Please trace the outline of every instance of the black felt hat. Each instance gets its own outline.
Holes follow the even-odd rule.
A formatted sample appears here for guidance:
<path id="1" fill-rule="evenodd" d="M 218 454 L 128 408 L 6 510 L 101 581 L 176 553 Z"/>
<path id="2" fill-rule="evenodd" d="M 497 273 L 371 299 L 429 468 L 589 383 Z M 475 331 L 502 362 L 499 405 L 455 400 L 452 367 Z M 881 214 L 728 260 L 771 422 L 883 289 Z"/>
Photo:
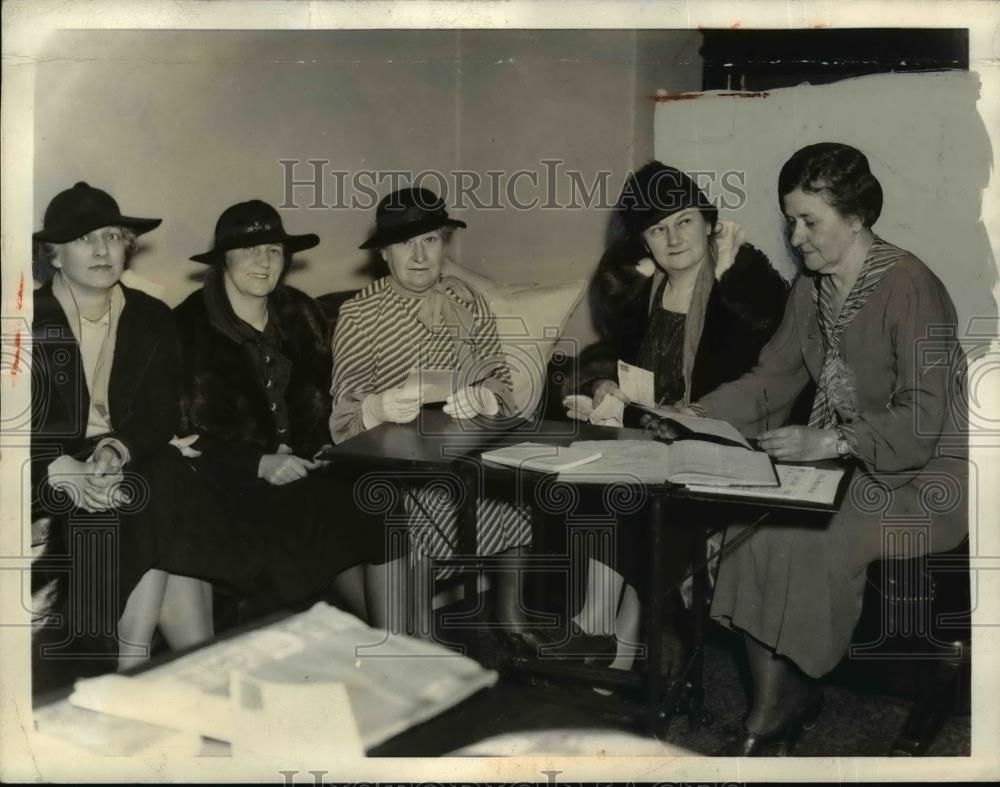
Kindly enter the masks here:
<path id="1" fill-rule="evenodd" d="M 159 226 L 162 220 L 158 218 L 141 218 L 122 215 L 117 202 L 105 191 L 92 187 L 82 180 L 69 189 L 62 191 L 53 198 L 46 209 L 43 219 L 43 229 L 32 234 L 34 240 L 53 243 L 66 243 L 102 227 L 111 226 L 125 227 L 140 235 Z"/>
<path id="2" fill-rule="evenodd" d="M 316 234 L 291 235 L 285 232 L 280 215 L 274 207 L 260 200 L 251 200 L 230 206 L 220 216 L 216 224 L 213 248 L 206 252 L 192 256 L 191 260 L 207 264 L 219 264 L 225 261 L 225 252 L 234 249 L 272 243 L 282 243 L 289 254 L 314 247 L 320 242 Z"/>
<path id="3" fill-rule="evenodd" d="M 700 187 L 686 173 L 657 161 L 651 161 L 637 171 L 629 175 L 619 201 L 619 208 L 627 235 L 632 238 L 669 215 L 690 208 L 712 212 L 712 225 L 717 217 L 717 210 Z"/>
<path id="4" fill-rule="evenodd" d="M 448 216 L 444 202 L 439 196 L 427 189 L 421 188 L 406 188 L 389 194 L 380 201 L 376 211 L 376 231 L 358 248 L 363 249 L 381 248 L 447 226 L 466 228 L 466 223 Z"/>

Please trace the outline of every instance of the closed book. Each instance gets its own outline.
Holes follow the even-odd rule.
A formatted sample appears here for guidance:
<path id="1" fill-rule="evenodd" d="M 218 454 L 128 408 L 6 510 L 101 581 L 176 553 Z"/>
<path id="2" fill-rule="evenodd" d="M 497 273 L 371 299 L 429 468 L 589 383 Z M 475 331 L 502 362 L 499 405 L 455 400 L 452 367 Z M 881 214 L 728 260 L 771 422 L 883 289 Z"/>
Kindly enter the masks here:
<path id="1" fill-rule="evenodd" d="M 549 473 L 558 473 L 596 461 L 601 457 L 601 451 L 562 446 L 555 446 L 538 443 L 526 442 L 482 453 L 482 459 L 488 462 L 514 467 Z"/>

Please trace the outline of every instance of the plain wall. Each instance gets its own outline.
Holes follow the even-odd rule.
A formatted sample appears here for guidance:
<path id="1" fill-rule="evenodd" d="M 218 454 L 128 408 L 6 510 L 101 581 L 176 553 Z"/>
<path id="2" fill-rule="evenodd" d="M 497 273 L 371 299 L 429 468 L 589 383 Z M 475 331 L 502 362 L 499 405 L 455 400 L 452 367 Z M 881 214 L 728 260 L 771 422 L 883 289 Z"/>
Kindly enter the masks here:
<path id="1" fill-rule="evenodd" d="M 987 129 L 976 107 L 981 89 L 977 73 L 957 72 L 873 75 L 820 86 L 801 85 L 744 98 L 711 91 L 694 100 L 660 102 L 656 108 L 655 131 L 657 155 L 688 171 L 741 172 L 746 198 L 737 208 L 719 211 L 722 218 L 739 221 L 747 230 L 749 240 L 768 254 L 774 265 L 789 279 L 798 272 L 798 259 L 787 243 L 777 195 L 777 176 L 783 164 L 798 148 L 821 141 L 843 142 L 863 151 L 885 194 L 882 214 L 872 229 L 882 238 L 915 254 L 942 280 L 956 305 L 961 336 L 980 340 L 996 335 L 996 294 L 998 273 L 983 219 L 983 194 L 993 166 L 993 152 Z"/>
<path id="2" fill-rule="evenodd" d="M 658 87 L 677 92 L 701 87 L 700 35 L 696 31 L 76 31 L 56 33 L 36 74 L 35 213 L 37 227 L 50 197 L 81 179 L 114 194 L 126 214 L 163 217 L 163 226 L 144 238 L 144 249 L 134 262 L 135 273 L 162 286 L 164 299 L 173 306 L 197 286 L 203 267 L 186 258 L 209 247 L 217 215 L 232 203 L 256 196 L 277 205 L 285 198 L 282 159 L 298 159 L 297 180 L 312 176 L 307 159 L 328 160 L 327 170 L 477 171 L 535 171 L 543 179 L 538 189 L 521 180 L 520 197 L 566 201 L 568 183 L 561 178 L 555 195 L 545 190 L 543 159 L 561 159 L 564 168 L 579 170 L 588 185 L 599 170 L 610 170 L 608 197 L 613 203 L 629 169 L 653 156 L 653 97 Z M 603 249 L 609 211 L 600 208 L 514 209 L 508 205 L 498 210 L 454 210 L 470 227 L 456 235 L 455 257 L 464 265 L 501 281 L 550 283 L 590 277 Z M 312 295 L 363 286 L 370 279 L 369 257 L 356 248 L 372 229 L 375 209 L 310 208 L 314 190 L 298 188 L 293 195 L 300 207 L 281 210 L 288 231 L 318 233 L 322 244 L 301 254 L 288 282 Z M 585 301 L 572 317 L 564 333 L 584 344 L 594 338 Z M 321 200 L 329 205 L 339 202 L 335 179 L 327 176 Z M 375 186 L 380 197 L 391 188 L 385 180 Z"/>

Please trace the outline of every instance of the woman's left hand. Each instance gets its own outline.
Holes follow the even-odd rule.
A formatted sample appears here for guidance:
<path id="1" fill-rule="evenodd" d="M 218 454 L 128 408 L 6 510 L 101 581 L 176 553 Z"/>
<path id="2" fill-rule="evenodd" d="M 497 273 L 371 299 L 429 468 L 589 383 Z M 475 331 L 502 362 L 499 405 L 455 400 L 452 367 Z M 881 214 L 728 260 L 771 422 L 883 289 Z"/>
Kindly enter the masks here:
<path id="1" fill-rule="evenodd" d="M 479 415 L 494 416 L 499 412 L 499 403 L 495 395 L 487 388 L 483 386 L 467 386 L 456 391 L 448 397 L 443 408 L 444 412 L 459 420 L 474 418 Z"/>
<path id="2" fill-rule="evenodd" d="M 789 461 L 810 461 L 838 457 L 836 431 L 831 429 L 821 429 L 804 426 L 786 426 L 764 432 L 758 438 L 758 445 L 774 459 Z"/>
<path id="3" fill-rule="evenodd" d="M 732 266 L 735 261 L 737 253 L 745 241 L 746 234 L 742 226 L 735 222 L 720 221 L 718 231 L 715 236 L 716 252 L 716 261 L 715 276 L 717 280 Z"/>

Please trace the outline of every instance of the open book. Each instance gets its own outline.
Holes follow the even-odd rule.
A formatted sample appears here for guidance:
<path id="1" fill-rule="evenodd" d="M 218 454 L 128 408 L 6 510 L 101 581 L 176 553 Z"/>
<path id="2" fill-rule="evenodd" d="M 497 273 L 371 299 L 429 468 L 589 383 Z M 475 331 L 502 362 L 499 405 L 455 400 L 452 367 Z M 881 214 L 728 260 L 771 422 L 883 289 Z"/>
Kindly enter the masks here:
<path id="1" fill-rule="evenodd" d="M 616 440 L 612 441 L 579 441 L 572 444 L 572 448 L 588 452 L 599 452 L 601 458 L 591 463 L 561 471 L 560 478 L 579 483 L 606 483 L 610 480 L 630 480 L 646 483 L 659 483 L 696 484 L 716 487 L 737 485 L 746 486 L 773 487 L 779 484 L 772 462 L 766 454 L 741 447 L 697 440 L 679 440 L 670 444 L 649 440 Z"/>
<path id="2" fill-rule="evenodd" d="M 640 409 L 658 416 L 661 420 L 669 425 L 676 433 L 676 439 L 681 440 L 691 439 L 751 449 L 750 445 L 735 427 L 726 421 L 704 417 L 698 417 L 681 415 L 660 407 L 636 404 Z"/>
<path id="3" fill-rule="evenodd" d="M 483 460 L 502 465 L 551 473 L 556 473 L 582 466 L 600 459 L 602 454 L 599 450 L 585 450 L 573 447 L 547 445 L 539 443 L 525 442 L 516 445 L 485 452 L 481 455 Z"/>

